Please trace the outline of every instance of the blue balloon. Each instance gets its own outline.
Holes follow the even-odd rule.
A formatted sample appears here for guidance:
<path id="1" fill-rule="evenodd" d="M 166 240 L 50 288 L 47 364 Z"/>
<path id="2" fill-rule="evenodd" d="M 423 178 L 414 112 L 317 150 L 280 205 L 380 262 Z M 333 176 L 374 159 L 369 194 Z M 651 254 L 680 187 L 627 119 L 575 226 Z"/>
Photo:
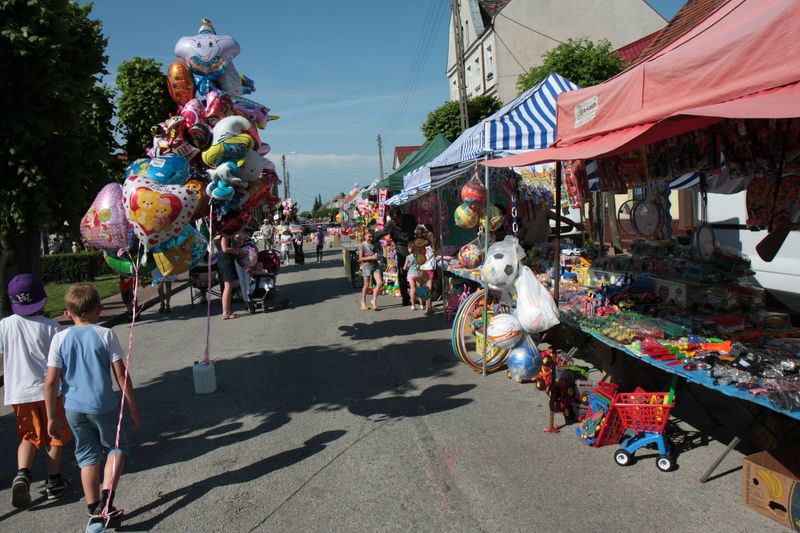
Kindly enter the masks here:
<path id="1" fill-rule="evenodd" d="M 188 161 L 185 157 L 174 155 L 161 156 L 163 157 L 137 159 L 128 165 L 123 176 L 125 180 L 135 176 L 143 176 L 156 182 L 163 185 L 183 185 L 189 178 L 189 165 Z"/>

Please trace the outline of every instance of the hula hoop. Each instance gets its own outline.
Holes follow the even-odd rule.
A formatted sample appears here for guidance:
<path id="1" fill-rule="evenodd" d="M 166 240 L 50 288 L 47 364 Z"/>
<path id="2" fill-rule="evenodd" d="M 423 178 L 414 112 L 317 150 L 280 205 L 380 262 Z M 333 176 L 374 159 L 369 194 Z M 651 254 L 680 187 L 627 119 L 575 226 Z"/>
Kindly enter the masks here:
<path id="1" fill-rule="evenodd" d="M 484 342 L 482 338 L 483 334 L 481 325 L 472 324 L 474 313 L 483 306 L 484 296 L 486 292 L 484 288 L 470 295 L 464 300 L 456 313 L 453 324 L 451 339 L 454 354 L 461 361 L 477 371 L 482 371 L 484 358 L 480 345 Z M 505 365 L 510 350 L 493 348 L 486 362 L 486 372 L 493 372 Z"/>

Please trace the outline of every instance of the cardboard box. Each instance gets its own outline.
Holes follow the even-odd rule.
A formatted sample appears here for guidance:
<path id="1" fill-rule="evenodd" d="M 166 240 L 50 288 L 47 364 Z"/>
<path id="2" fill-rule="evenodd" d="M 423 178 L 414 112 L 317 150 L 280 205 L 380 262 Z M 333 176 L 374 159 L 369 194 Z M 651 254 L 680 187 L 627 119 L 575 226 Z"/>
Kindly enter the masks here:
<path id="1" fill-rule="evenodd" d="M 800 447 L 785 447 L 770 451 L 761 452 L 745 457 L 743 461 L 742 494 L 744 504 L 749 507 L 796 531 L 800 531 Z"/>
<path id="2" fill-rule="evenodd" d="M 651 277 L 654 287 L 654 291 L 664 303 L 672 303 L 680 307 L 687 307 L 694 303 L 695 299 L 692 295 L 700 288 L 682 281 Z"/>

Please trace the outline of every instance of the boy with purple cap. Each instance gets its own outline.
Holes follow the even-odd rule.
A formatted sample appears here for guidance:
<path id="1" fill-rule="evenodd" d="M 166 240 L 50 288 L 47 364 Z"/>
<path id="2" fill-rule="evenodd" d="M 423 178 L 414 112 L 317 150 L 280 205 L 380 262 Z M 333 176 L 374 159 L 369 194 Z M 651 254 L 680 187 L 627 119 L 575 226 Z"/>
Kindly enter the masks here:
<path id="1" fill-rule="evenodd" d="M 18 472 L 12 483 L 12 506 L 19 508 L 30 505 L 31 467 L 38 449 L 44 446 L 47 453 L 48 478 L 45 484 L 47 499 L 51 500 L 59 498 L 67 491 L 69 484 L 60 474 L 63 447 L 72 440 L 72 433 L 66 430 L 57 439 L 48 434 L 48 421 L 45 402 L 44 380 L 47 369 L 47 357 L 52 338 L 61 329 L 58 323 L 40 314 L 47 300 L 43 282 L 34 274 L 19 274 L 8 283 L 8 293 L 14 314 L 0 321 L 0 354 L 3 358 L 5 387 L 4 405 L 12 405 L 15 413 L 20 444 L 18 448 Z M 57 417 L 66 422 L 63 398 L 59 395 L 57 403 Z"/>

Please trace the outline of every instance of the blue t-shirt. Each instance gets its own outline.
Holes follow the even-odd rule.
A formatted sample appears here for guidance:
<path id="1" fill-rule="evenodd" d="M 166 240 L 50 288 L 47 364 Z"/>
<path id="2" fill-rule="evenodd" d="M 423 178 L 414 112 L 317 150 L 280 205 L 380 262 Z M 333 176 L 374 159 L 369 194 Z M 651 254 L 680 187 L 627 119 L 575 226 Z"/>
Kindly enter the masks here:
<path id="1" fill-rule="evenodd" d="M 118 338 L 111 329 L 95 325 L 73 327 L 56 333 L 51 343 L 47 366 L 61 369 L 63 376 L 63 390 L 66 410 L 89 414 L 100 414 L 109 412 L 119 405 L 118 395 L 114 392 L 111 380 L 111 364 L 124 358 Z"/>

